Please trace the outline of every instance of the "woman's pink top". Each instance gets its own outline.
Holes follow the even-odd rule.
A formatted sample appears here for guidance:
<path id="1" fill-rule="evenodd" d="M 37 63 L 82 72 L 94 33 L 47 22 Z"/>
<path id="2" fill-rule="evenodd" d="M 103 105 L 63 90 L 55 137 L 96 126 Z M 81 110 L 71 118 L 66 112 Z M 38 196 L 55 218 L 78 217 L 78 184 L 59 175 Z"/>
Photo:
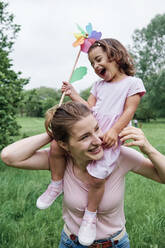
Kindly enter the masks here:
<path id="1" fill-rule="evenodd" d="M 100 128 L 102 129 L 103 133 L 107 132 L 118 120 L 120 117 L 122 115 L 126 99 L 131 96 L 138 94 L 142 97 L 145 93 L 145 89 L 142 80 L 138 78 L 130 76 L 128 76 L 121 81 L 115 82 L 106 82 L 103 80 L 97 81 L 94 85 L 91 90 L 91 94 L 95 95 L 96 101 L 96 105 L 92 109 L 93 114 L 98 122 Z M 94 161 L 89 164 L 87 168 L 89 174 L 97 178 L 103 179 L 110 175 L 116 165 L 116 161 L 120 153 L 120 141 L 118 141 L 118 146 L 115 150 L 112 148 L 104 149 L 104 155 L 102 159 L 98 161 Z"/>
<path id="2" fill-rule="evenodd" d="M 98 209 L 97 218 L 97 234 L 96 239 L 106 238 L 117 232 L 125 227 L 124 204 L 125 179 L 125 175 L 130 171 L 135 171 L 143 164 L 144 156 L 136 150 L 122 146 L 121 149 L 120 155 L 117 161 L 117 165 L 111 174 L 107 179 L 105 185 L 105 191 L 102 199 Z M 71 158 L 67 165 L 64 177 L 64 189 L 63 212 L 63 218 L 69 229 L 73 234 L 78 235 L 78 231 L 84 214 L 84 211 L 87 205 L 88 190 L 87 185 L 84 185 L 83 182 L 76 178 L 74 174 L 72 161 Z"/>

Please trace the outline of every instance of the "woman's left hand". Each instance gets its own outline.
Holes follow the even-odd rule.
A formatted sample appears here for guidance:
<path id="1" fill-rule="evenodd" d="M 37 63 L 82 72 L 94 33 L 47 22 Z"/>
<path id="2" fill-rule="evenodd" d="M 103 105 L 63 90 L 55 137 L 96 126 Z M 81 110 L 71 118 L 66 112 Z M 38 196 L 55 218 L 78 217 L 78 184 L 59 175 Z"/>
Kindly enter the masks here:
<path id="1" fill-rule="evenodd" d="M 142 130 L 138 128 L 134 127 L 130 126 L 132 127 L 127 127 L 122 130 L 122 131 L 119 135 L 121 141 L 124 142 L 124 145 L 128 147 L 131 146 L 138 146 L 143 153 L 148 154 L 150 150 L 151 146 L 152 147 L 150 143 L 149 143 Z M 132 139 L 132 141 L 125 143 L 125 141 L 130 140 L 128 139 Z"/>

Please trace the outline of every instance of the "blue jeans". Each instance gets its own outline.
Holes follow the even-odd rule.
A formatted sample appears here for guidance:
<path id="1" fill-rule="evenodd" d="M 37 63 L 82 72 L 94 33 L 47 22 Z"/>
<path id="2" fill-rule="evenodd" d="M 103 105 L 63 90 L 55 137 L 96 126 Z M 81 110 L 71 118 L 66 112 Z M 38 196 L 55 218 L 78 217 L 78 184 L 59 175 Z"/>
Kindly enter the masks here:
<path id="1" fill-rule="evenodd" d="M 75 241 L 73 241 L 68 237 L 64 231 L 62 231 L 61 238 L 59 246 L 59 248 L 87 248 L 87 246 L 84 246 L 79 243 L 77 237 Z M 126 232 L 125 234 L 116 245 L 114 243 L 113 246 L 109 246 L 112 248 L 112 247 L 115 248 L 130 248 L 130 244 L 129 240 L 128 235 Z M 114 242 L 113 238 L 109 238 L 108 240 L 111 240 L 112 244 Z M 104 240 L 98 240 L 101 242 L 106 241 Z"/>

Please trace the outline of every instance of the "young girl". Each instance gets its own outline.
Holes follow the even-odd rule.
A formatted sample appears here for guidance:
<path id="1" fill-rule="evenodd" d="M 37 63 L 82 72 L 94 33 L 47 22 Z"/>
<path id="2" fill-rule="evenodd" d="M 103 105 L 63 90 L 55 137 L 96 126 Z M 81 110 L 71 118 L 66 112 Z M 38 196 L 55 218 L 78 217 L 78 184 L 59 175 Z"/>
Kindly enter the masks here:
<path id="1" fill-rule="evenodd" d="M 104 188 L 105 180 L 117 166 L 116 162 L 120 152 L 120 142 L 118 136 L 121 131 L 127 126 L 133 117 L 141 98 L 145 94 L 145 89 L 141 80 L 133 76 L 135 72 L 133 62 L 127 51 L 121 43 L 114 39 L 104 39 L 97 41 L 89 48 L 88 57 L 95 72 L 102 80 L 97 81 L 92 88 L 91 93 L 87 102 L 80 97 L 71 84 L 64 82 L 61 90 L 74 101 L 78 101 L 84 103 L 90 107 L 103 132 L 102 140 L 104 148 L 104 155 L 101 160 L 90 163 L 87 168 L 89 174 L 91 175 L 89 184 L 88 199 L 88 203 L 80 229 L 78 237 L 81 244 L 88 246 L 92 244 L 96 236 L 96 214 L 104 192 Z M 50 155 L 50 167 L 52 174 L 52 182 L 48 187 L 47 191 L 40 196 L 37 201 L 37 207 L 43 209 L 51 205 L 53 202 L 62 191 L 62 181 L 65 170 L 65 154 L 57 145 L 53 140 Z M 96 145 L 90 148 L 91 155 L 99 153 L 99 147 Z M 89 135 L 88 132 L 85 136 L 81 137 L 81 141 L 83 140 L 84 144 L 88 142 Z M 114 199 L 108 199 L 112 201 Z"/>

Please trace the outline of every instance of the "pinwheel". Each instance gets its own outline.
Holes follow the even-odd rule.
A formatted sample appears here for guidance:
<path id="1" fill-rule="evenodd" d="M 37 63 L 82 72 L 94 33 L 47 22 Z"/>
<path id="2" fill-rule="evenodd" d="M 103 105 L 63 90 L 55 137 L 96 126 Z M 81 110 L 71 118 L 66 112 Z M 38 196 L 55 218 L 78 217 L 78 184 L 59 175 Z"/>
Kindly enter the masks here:
<path id="1" fill-rule="evenodd" d="M 74 33 L 74 35 L 76 39 L 76 40 L 73 44 L 74 48 L 75 47 L 80 45 L 81 49 L 81 51 L 85 52 L 86 53 L 87 53 L 90 47 L 95 41 L 100 39 L 102 35 L 102 33 L 100 32 L 98 32 L 92 29 L 92 25 L 90 22 L 86 27 L 86 33 L 77 23 L 77 28 L 79 29 L 80 33 Z"/>
<path id="2" fill-rule="evenodd" d="M 92 30 L 92 25 L 90 22 L 86 27 L 86 33 L 77 23 L 77 27 L 80 32 L 81 33 L 75 33 L 74 35 L 76 39 L 76 40 L 73 44 L 74 47 L 76 47 L 80 45 L 80 49 L 75 61 L 71 74 L 69 78 L 69 83 L 73 83 L 74 82 L 82 79 L 87 73 L 87 68 L 85 67 L 80 67 L 75 70 L 77 64 L 81 51 L 87 53 L 90 47 L 95 41 L 100 39 L 102 34 L 101 32 L 98 32 L 94 30 Z M 65 92 L 63 92 L 62 96 L 59 103 L 59 105 L 60 107 L 62 103 L 65 95 Z"/>

